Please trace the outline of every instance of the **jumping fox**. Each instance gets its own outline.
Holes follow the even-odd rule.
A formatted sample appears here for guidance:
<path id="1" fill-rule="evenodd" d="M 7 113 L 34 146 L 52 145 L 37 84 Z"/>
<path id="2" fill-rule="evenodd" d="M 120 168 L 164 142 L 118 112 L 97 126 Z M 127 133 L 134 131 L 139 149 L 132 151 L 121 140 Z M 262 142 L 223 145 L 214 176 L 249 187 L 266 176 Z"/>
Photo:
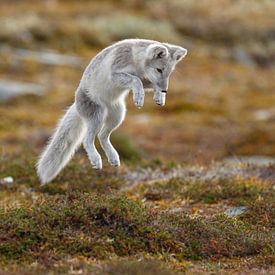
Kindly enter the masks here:
<path id="1" fill-rule="evenodd" d="M 163 43 L 157 41 L 137 39 L 127 39 L 116 43 L 104 49 L 95 56 L 85 70 L 82 77 L 79 85 L 76 91 L 75 102 L 70 106 L 58 125 L 46 148 L 42 154 L 37 164 L 37 172 L 43 185 L 56 177 L 61 170 L 69 161 L 82 142 L 93 168 L 98 169 L 102 169 L 102 160 L 94 144 L 95 138 L 98 138 L 110 164 L 114 166 L 120 166 L 120 161 L 119 156 L 117 152 L 110 142 L 110 136 L 113 131 L 118 128 L 124 119 L 126 113 L 125 98 L 132 89 L 134 104 L 139 108 L 143 107 L 145 94 L 144 90 L 150 89 L 154 90 L 154 101 L 159 105 L 164 106 L 168 86 L 169 78 L 177 63 L 187 54 L 187 50 L 179 46 Z"/>

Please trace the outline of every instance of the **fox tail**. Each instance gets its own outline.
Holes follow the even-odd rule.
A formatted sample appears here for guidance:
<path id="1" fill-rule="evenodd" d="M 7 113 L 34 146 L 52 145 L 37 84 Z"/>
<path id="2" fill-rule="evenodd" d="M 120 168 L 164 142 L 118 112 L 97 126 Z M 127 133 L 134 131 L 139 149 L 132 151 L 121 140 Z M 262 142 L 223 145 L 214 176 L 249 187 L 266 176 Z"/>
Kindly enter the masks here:
<path id="1" fill-rule="evenodd" d="M 54 179 L 64 166 L 68 163 L 83 140 L 85 132 L 85 125 L 83 121 L 79 115 L 77 111 L 75 103 L 71 105 L 63 117 L 60 121 L 54 133 L 36 165 L 37 173 L 40 179 L 42 185 L 47 183 Z"/>

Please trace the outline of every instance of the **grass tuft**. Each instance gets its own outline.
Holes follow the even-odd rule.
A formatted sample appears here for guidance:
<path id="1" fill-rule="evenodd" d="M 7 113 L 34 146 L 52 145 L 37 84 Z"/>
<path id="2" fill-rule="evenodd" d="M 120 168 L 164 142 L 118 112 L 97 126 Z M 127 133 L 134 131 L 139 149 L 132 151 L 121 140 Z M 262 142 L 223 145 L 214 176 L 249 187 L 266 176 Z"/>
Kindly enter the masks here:
<path id="1" fill-rule="evenodd" d="M 100 259 L 106 259 L 112 255 L 123 256 L 137 255 L 139 253 L 148 253 L 154 255 L 169 253 L 174 253 L 178 259 L 186 258 L 195 260 L 212 257 L 256 255 L 267 245 L 251 228 L 245 221 L 218 215 L 211 218 L 193 217 L 186 215 L 173 215 L 165 213 L 161 214 L 150 210 L 140 203 L 123 196 L 92 196 L 87 193 L 79 193 L 73 192 L 63 196 L 50 196 L 38 202 L 31 208 L 12 209 L 6 212 L 0 211 L 0 261 L 42 261 L 46 259 L 60 259 L 66 255 L 75 256 L 82 256 Z"/>
<path id="2" fill-rule="evenodd" d="M 215 203 L 222 200 L 230 200 L 236 204 L 242 204 L 248 201 L 252 201 L 258 198 L 267 189 L 265 185 L 262 181 L 255 179 L 244 179 L 232 178 L 213 180 L 209 180 L 187 181 L 181 178 L 174 178 L 170 180 L 162 182 L 157 182 L 152 185 L 146 185 L 139 187 L 143 193 L 145 198 L 155 200 L 161 199 L 176 198 L 188 199 L 194 202 Z"/>

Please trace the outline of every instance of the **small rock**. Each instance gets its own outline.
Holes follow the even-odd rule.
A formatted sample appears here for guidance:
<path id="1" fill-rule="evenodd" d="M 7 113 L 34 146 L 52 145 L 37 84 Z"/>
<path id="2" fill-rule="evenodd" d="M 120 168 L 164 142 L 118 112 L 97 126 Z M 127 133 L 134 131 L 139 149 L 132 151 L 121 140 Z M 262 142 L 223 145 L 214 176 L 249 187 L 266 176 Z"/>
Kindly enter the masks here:
<path id="1" fill-rule="evenodd" d="M 232 54 L 232 58 L 238 62 L 239 63 L 246 66 L 253 68 L 255 68 L 257 65 L 254 61 L 252 57 L 251 57 L 249 53 L 242 48 L 240 47 L 236 47 L 235 49 L 234 47 Z"/>
<path id="2" fill-rule="evenodd" d="M 227 209 L 227 210 L 223 213 L 226 214 L 227 216 L 234 217 L 241 215 L 247 211 L 247 207 L 243 206 L 239 206 L 241 207 L 232 207 Z"/>
<path id="3" fill-rule="evenodd" d="M 34 192 L 34 189 L 32 188 L 26 188 L 24 191 L 25 193 L 30 194 Z"/>
<path id="4" fill-rule="evenodd" d="M 30 94 L 41 95 L 43 94 L 45 90 L 44 86 L 32 83 L 26 83 L 8 80 L 3 79 L 2 81 L 0 78 L 0 102 L 3 101 L 3 102 L 15 97 L 26 94 Z"/>
<path id="5" fill-rule="evenodd" d="M 243 164 L 247 164 L 261 166 L 271 165 L 275 164 L 275 157 L 264 156 L 258 155 L 254 155 L 256 156 L 246 156 L 230 157 L 223 159 L 224 163 L 231 164 L 238 164 L 242 163 Z"/>
<path id="6" fill-rule="evenodd" d="M 7 177 L 6 177 L 2 179 L 0 179 L 0 186 L 3 185 L 1 186 L 11 187 L 13 183 L 14 182 L 13 177 L 9 176 Z"/>
<path id="7" fill-rule="evenodd" d="M 174 213 L 179 213 L 183 211 L 183 209 L 179 207 L 175 208 L 173 208 L 168 211 L 168 212 L 173 214 Z"/>
<path id="8" fill-rule="evenodd" d="M 140 115 L 136 115 L 135 118 L 135 122 L 139 123 L 140 124 L 146 124 L 150 122 L 150 119 L 148 115 L 146 114 L 138 114 Z"/>
<path id="9" fill-rule="evenodd" d="M 40 63 L 48 65 L 61 66 L 82 67 L 83 63 L 83 61 L 80 57 L 72 55 L 64 54 L 53 51 L 35 51 L 23 49 L 18 49 L 15 51 L 15 55 L 14 57 L 20 60 L 30 59 Z"/>
<path id="10" fill-rule="evenodd" d="M 255 111 L 254 116 L 256 120 L 260 121 L 264 121 L 271 120 L 275 118 L 275 109 L 263 109 Z"/>

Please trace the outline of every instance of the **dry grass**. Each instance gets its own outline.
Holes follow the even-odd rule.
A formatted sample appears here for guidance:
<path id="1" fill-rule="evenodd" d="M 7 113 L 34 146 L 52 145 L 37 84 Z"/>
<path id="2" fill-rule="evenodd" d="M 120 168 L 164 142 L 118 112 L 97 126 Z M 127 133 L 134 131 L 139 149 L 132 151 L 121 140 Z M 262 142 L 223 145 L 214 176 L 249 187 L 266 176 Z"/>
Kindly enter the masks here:
<path id="1" fill-rule="evenodd" d="M 272 273 L 274 210 L 274 165 L 266 166 L 235 164 L 225 169 L 223 165 L 211 166 L 212 161 L 240 155 L 275 156 L 274 103 L 274 1 L 203 1 L 198 4 L 193 1 L 99 1 L 31 1 L 17 2 L 2 1 L 0 5 L 0 77 L 18 80 L 36 82 L 46 86 L 48 91 L 43 97 L 24 96 L 0 105 L 0 179 L 10 175 L 15 179 L 11 187 L 0 185 L 0 271 L 18 274 L 46 273 L 50 271 L 54 273 L 111 274 L 139 274 L 212 273 L 259 272 Z M 119 151 L 124 165 L 119 169 L 111 168 L 104 158 L 104 171 L 93 171 L 84 152 L 80 150 L 72 161 L 54 181 L 43 188 L 39 187 L 34 166 L 37 157 L 65 108 L 71 103 L 84 67 L 49 66 L 30 59 L 19 61 L 14 58 L 15 48 L 50 49 L 77 54 L 83 58 L 85 64 L 103 46 L 126 36 L 131 37 L 139 36 L 180 43 L 188 48 L 189 54 L 172 77 L 166 106 L 162 108 L 154 105 L 151 95 L 147 95 L 144 109 L 136 110 L 129 96 L 127 119 L 112 139 Z M 223 215 L 226 208 L 244 205 L 248 210 L 243 214 L 234 218 Z M 209 172 L 216 176 L 209 178 Z"/>

